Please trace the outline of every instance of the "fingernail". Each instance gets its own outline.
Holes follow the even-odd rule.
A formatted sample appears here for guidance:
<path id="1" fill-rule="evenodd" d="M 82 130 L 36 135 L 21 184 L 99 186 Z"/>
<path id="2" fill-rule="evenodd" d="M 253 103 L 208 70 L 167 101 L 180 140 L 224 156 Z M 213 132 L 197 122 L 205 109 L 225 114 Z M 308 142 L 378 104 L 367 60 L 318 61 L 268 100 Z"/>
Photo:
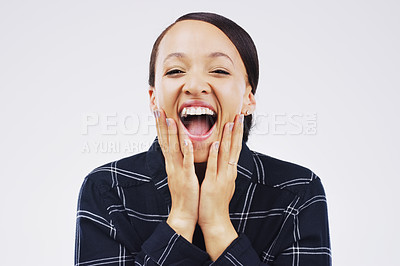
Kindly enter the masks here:
<path id="1" fill-rule="evenodd" d="M 229 131 L 232 131 L 234 124 L 235 123 L 230 123 L 229 127 Z"/>
<path id="2" fill-rule="evenodd" d="M 158 119 L 160 116 L 160 111 L 158 110 L 154 110 L 153 112 L 156 119 Z"/>
<path id="3" fill-rule="evenodd" d="M 240 114 L 239 119 L 239 123 L 241 123 L 242 125 L 244 118 L 244 114 Z"/>
<path id="4" fill-rule="evenodd" d="M 166 118 L 166 123 L 169 128 L 170 124 L 171 123 L 169 118 Z"/>
<path id="5" fill-rule="evenodd" d="M 219 141 L 218 141 L 214 143 L 214 146 L 215 150 L 218 150 L 219 146 Z"/>
<path id="6" fill-rule="evenodd" d="M 184 139 L 184 146 L 188 146 L 188 144 L 189 144 L 187 139 Z"/>

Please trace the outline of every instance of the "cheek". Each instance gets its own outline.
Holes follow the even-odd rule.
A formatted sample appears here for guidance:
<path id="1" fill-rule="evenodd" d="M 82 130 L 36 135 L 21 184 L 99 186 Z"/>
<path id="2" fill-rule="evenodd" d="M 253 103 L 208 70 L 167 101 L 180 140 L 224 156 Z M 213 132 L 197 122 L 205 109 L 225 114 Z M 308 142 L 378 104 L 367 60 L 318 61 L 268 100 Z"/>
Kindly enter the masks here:
<path id="1" fill-rule="evenodd" d="M 221 104 L 223 113 L 231 118 L 233 118 L 235 115 L 240 113 L 242 105 L 242 100 L 238 98 L 238 97 L 231 94 L 227 94 L 227 95 L 222 96 Z"/>
<path id="2" fill-rule="evenodd" d="M 156 89 L 158 92 L 157 96 L 157 101 L 159 105 L 159 107 L 163 108 L 166 112 L 171 112 L 174 107 L 175 107 L 179 93 L 179 86 L 168 80 L 159 80 L 159 81 L 155 83 Z"/>
<path id="3" fill-rule="evenodd" d="M 216 90 L 216 95 L 218 98 L 224 111 L 227 112 L 234 114 L 239 113 L 241 110 L 242 105 L 243 101 L 243 97 L 245 90 L 245 86 L 241 86 L 241 82 L 231 82 L 231 83 L 222 85 L 221 87 L 220 85 L 218 90 Z"/>

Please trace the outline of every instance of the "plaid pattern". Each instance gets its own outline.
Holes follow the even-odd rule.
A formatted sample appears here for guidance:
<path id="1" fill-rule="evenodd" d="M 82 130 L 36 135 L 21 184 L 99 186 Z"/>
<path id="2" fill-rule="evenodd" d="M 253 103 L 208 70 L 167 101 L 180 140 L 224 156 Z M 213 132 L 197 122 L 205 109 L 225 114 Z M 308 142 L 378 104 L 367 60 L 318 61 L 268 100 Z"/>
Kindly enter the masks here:
<path id="1" fill-rule="evenodd" d="M 298 266 L 331 265 L 331 255 L 325 193 L 319 178 L 310 170 L 304 167 L 252 151 L 243 143 L 237 169 L 238 173 L 235 192 L 230 204 L 230 218 L 239 235 L 216 261 L 211 261 L 205 250 L 201 231 L 197 225 L 192 244 L 187 241 L 166 224 L 171 202 L 163 156 L 157 138 L 148 151 L 104 165 L 93 170 L 85 179 L 79 196 L 78 205 L 76 234 L 75 265 L 208 265 L 289 265 Z"/>

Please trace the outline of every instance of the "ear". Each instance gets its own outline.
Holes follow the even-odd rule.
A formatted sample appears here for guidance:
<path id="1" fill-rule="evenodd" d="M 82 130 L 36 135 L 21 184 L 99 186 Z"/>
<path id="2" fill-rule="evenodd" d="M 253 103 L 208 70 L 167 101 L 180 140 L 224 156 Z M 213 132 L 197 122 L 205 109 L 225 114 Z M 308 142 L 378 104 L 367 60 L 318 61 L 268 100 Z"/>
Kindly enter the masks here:
<path id="1" fill-rule="evenodd" d="M 243 97 L 243 103 L 241 113 L 245 115 L 252 114 L 253 114 L 256 108 L 256 101 L 254 96 L 252 92 L 252 87 L 249 85 L 247 85 L 245 93 Z"/>
<path id="2" fill-rule="evenodd" d="M 153 111 L 157 109 L 156 96 L 156 91 L 154 87 L 149 87 L 148 93 L 149 93 L 150 100 L 150 104 L 149 104 L 151 112 L 152 111 Z"/>

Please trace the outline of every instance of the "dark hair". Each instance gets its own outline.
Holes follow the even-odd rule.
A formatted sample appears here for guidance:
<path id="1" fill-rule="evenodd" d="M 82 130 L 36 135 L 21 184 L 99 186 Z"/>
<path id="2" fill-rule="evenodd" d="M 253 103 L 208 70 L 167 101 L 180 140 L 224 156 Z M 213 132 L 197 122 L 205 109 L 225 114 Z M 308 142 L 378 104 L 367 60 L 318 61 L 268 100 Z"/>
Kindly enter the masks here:
<path id="1" fill-rule="evenodd" d="M 246 69 L 248 81 L 252 88 L 252 93 L 255 94 L 257 88 L 259 76 L 259 65 L 257 51 L 254 43 L 249 34 L 241 27 L 231 20 L 218 14 L 202 12 L 198 12 L 196 13 L 190 13 L 182 16 L 164 30 L 159 36 L 154 43 L 151 55 L 149 69 L 149 78 L 148 82 L 150 86 L 154 87 L 155 83 L 155 69 L 156 59 L 158 52 L 158 48 L 161 41 L 170 28 L 180 21 L 189 20 L 197 20 L 209 23 L 217 27 L 232 41 L 239 53 Z M 252 114 L 245 116 L 244 123 L 243 141 L 247 142 L 249 133 L 252 126 Z"/>

